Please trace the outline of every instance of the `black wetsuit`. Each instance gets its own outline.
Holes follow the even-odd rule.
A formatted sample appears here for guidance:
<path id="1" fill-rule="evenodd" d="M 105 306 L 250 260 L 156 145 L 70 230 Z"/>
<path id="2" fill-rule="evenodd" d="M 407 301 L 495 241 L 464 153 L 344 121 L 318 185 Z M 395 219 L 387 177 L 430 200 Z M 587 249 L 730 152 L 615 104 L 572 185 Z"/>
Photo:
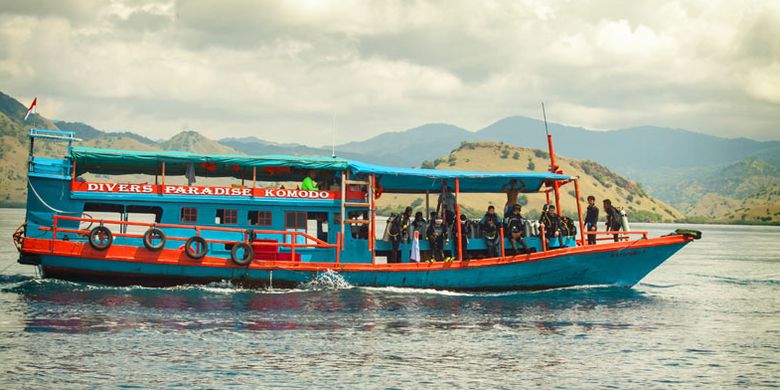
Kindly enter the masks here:
<path id="1" fill-rule="evenodd" d="M 541 217 L 539 222 L 545 225 L 545 235 L 547 239 L 555 237 L 557 231 L 558 235 L 559 247 L 563 247 L 563 239 L 560 227 L 561 223 L 560 217 L 555 213 L 548 211 L 543 213 Z"/>
<path id="2" fill-rule="evenodd" d="M 392 250 L 390 255 L 387 260 L 388 263 L 399 263 L 400 259 L 399 246 L 402 239 L 401 216 L 391 216 L 390 220 L 388 221 L 389 225 L 389 233 L 390 239 L 392 246 Z"/>
<path id="3" fill-rule="evenodd" d="M 615 207 L 611 206 L 605 207 L 606 221 L 606 226 L 608 231 L 620 231 L 622 226 L 621 221 L 621 216 L 619 211 Z M 618 233 L 613 235 L 615 243 L 619 241 L 619 237 Z"/>
<path id="4" fill-rule="evenodd" d="M 528 252 L 528 248 L 523 237 L 524 237 L 525 233 L 525 222 L 520 214 L 513 214 L 509 216 L 507 223 L 507 228 L 508 234 L 510 241 L 514 254 L 518 254 L 518 250 L 517 245 L 518 243 L 522 246 L 524 254 Z"/>
<path id="5" fill-rule="evenodd" d="M 587 232 L 597 231 L 597 226 L 599 210 L 598 206 L 592 205 L 594 206 L 588 205 L 587 210 L 584 223 L 585 223 L 585 228 Z M 592 245 L 596 243 L 596 235 L 588 235 L 588 244 Z"/>
<path id="6" fill-rule="evenodd" d="M 434 222 L 429 225 L 427 230 L 426 235 L 428 239 L 431 251 L 431 258 L 432 258 L 438 261 L 443 261 L 444 258 L 443 247 L 446 234 L 446 226 L 442 223 L 438 223 Z"/>
<path id="7" fill-rule="evenodd" d="M 494 257 L 498 257 L 499 253 L 499 240 L 500 238 L 498 225 L 494 223 L 488 223 L 482 226 L 482 233 L 487 249 L 487 254 L 490 258 Z"/>
<path id="8" fill-rule="evenodd" d="M 467 221 L 461 221 L 460 225 L 461 227 L 461 233 L 462 237 L 461 244 L 463 259 L 467 259 L 467 253 L 468 235 L 467 230 L 468 226 Z M 452 234 L 451 257 L 457 259 L 458 257 L 457 243 L 458 237 L 457 226 L 452 226 Z"/>

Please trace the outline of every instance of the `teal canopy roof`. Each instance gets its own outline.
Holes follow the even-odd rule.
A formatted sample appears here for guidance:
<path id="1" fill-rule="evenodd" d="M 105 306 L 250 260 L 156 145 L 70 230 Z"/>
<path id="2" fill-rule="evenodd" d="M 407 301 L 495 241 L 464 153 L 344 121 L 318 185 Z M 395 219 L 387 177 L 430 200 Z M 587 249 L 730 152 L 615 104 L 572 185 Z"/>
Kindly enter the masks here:
<path id="1" fill-rule="evenodd" d="M 515 179 L 522 192 L 537 192 L 546 181 L 570 179 L 569 176 L 543 172 L 483 172 L 404 168 L 382 166 L 337 158 L 317 157 L 304 157 L 281 155 L 253 156 L 222 154 L 224 155 L 208 155 L 171 151 L 129 151 L 76 147 L 71 150 L 70 157 L 76 164 L 76 174 L 90 173 L 107 174 L 141 174 L 156 175 L 161 173 L 161 166 L 164 161 L 166 175 L 184 175 L 188 164 L 192 163 L 198 176 L 252 178 L 252 170 L 256 167 L 257 180 L 281 181 L 300 180 L 310 170 L 340 172 L 348 170 L 354 178 L 374 174 L 385 193 L 440 192 L 443 182 L 454 188 L 454 180 L 458 178 L 461 192 L 490 193 L 503 192 L 502 187 Z"/>

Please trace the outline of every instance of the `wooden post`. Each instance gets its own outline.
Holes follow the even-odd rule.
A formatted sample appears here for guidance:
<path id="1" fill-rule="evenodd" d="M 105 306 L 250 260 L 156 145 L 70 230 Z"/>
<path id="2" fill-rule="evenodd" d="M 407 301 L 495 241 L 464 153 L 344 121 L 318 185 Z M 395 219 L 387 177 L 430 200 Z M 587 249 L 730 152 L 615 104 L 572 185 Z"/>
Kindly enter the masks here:
<path id="1" fill-rule="evenodd" d="M 458 239 L 456 244 L 458 245 L 458 260 L 463 262 L 462 243 L 463 238 L 462 235 L 462 230 L 460 220 L 459 189 L 459 179 L 456 177 L 455 182 L 456 212 L 455 221 L 453 221 L 457 226 Z"/>
<path id="2" fill-rule="evenodd" d="M 372 259 L 372 264 L 376 264 L 375 247 L 375 219 L 376 215 L 375 200 L 374 187 L 375 189 L 375 175 L 372 174 L 368 176 L 369 189 L 369 203 L 370 207 L 369 218 L 369 227 L 368 248 L 371 253 Z"/>
<path id="3" fill-rule="evenodd" d="M 336 263 L 339 264 L 340 262 L 341 243 L 343 238 L 342 234 L 338 231 L 336 238 Z"/>
<path id="4" fill-rule="evenodd" d="M 580 199 L 581 198 L 579 188 L 578 179 L 574 179 L 575 191 L 579 224 L 581 236 L 581 244 L 582 246 L 586 245 L 586 237 L 584 229 L 584 225 L 581 206 Z"/>

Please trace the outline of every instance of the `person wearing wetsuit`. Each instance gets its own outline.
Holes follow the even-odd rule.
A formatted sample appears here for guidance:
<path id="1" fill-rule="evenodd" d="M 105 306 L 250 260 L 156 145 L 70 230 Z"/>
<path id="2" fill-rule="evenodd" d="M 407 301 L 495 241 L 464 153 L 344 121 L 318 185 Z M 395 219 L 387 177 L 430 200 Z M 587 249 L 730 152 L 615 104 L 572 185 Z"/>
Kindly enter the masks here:
<path id="1" fill-rule="evenodd" d="M 444 255 L 443 248 L 447 229 L 442 220 L 434 211 L 431 215 L 431 222 L 428 227 L 426 234 L 431 250 L 431 258 L 437 261 L 444 261 Z"/>
<path id="2" fill-rule="evenodd" d="M 412 207 L 407 206 L 403 214 L 400 216 L 401 220 L 401 228 L 402 238 L 405 243 L 409 243 L 413 237 L 413 231 L 411 227 L 412 219 L 412 214 L 413 210 Z"/>
<path id="3" fill-rule="evenodd" d="M 423 213 L 418 211 L 415 214 L 414 220 L 413 220 L 411 225 L 412 229 L 412 239 L 415 231 L 417 232 L 420 239 L 425 239 L 425 237 L 427 222 L 423 217 Z"/>
<path id="4" fill-rule="evenodd" d="M 500 225 L 500 219 L 496 213 L 495 212 L 495 207 L 492 205 L 490 205 L 487 210 L 487 211 L 480 221 L 480 226 L 483 227 L 486 225 L 489 220 L 493 220 L 496 226 Z"/>
<path id="5" fill-rule="evenodd" d="M 489 258 L 498 257 L 499 255 L 499 241 L 500 237 L 498 224 L 496 223 L 497 219 L 491 218 L 486 220 L 486 222 L 481 229 L 483 238 L 487 248 L 487 255 Z"/>
<path id="6" fill-rule="evenodd" d="M 586 232 L 592 232 L 597 231 L 598 216 L 599 212 L 599 208 L 595 204 L 595 197 L 591 195 L 587 197 L 588 205 L 586 215 L 584 221 Z M 596 235 L 587 235 L 588 245 L 595 245 L 597 240 L 596 239 Z"/>
<path id="7" fill-rule="evenodd" d="M 391 255 L 387 259 L 387 263 L 400 263 L 400 259 L 399 246 L 403 238 L 402 228 L 401 224 L 402 216 L 401 216 L 392 213 L 388 220 L 389 225 L 388 229 L 389 238 L 392 245 Z"/>
<path id="8" fill-rule="evenodd" d="M 561 232 L 561 222 L 560 218 L 556 212 L 556 209 L 554 205 L 549 205 L 546 211 L 543 211 L 539 222 L 544 225 L 546 239 L 550 239 L 556 237 L 558 238 L 558 247 L 564 247 L 563 238 Z"/>
<path id="9" fill-rule="evenodd" d="M 519 243 L 522 247 L 524 253 L 528 253 L 529 251 L 524 239 L 525 231 L 525 222 L 521 215 L 521 206 L 516 204 L 512 208 L 512 212 L 508 218 L 507 223 L 507 232 L 514 255 L 518 255 L 518 249 L 517 244 Z"/>
<path id="10" fill-rule="evenodd" d="M 620 212 L 611 204 L 611 200 L 605 199 L 603 202 L 603 207 L 605 212 L 606 224 L 606 228 L 608 231 L 612 231 L 616 232 L 621 230 L 622 225 Z M 619 241 L 619 234 L 615 234 L 613 235 L 615 243 Z"/>

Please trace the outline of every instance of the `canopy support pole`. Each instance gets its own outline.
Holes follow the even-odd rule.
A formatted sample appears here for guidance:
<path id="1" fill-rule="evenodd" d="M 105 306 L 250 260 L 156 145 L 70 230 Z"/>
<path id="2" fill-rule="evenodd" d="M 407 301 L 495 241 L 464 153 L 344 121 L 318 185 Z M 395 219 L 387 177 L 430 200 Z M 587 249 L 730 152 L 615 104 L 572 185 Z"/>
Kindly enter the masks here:
<path id="1" fill-rule="evenodd" d="M 429 203 L 430 191 L 426 189 L 425 196 L 425 211 L 422 217 L 427 221 L 430 217 L 430 201 Z"/>
<path id="2" fill-rule="evenodd" d="M 163 187 L 165 186 L 165 161 L 162 161 L 161 176 L 161 185 L 160 187 L 161 195 L 163 191 Z"/>
<path id="3" fill-rule="evenodd" d="M 372 260 L 372 264 L 376 265 L 375 246 L 375 219 L 376 215 L 375 198 L 375 181 L 376 179 L 374 174 L 369 175 L 369 196 L 370 212 L 369 219 L 370 217 L 369 226 L 368 248 L 371 253 Z"/>
<path id="4" fill-rule="evenodd" d="M 456 204 L 455 208 L 456 214 L 454 223 L 457 225 L 457 232 L 458 236 L 457 245 L 458 260 L 463 262 L 462 243 L 463 238 L 462 235 L 463 234 L 460 219 L 460 215 L 459 195 L 460 191 L 459 184 L 459 180 L 457 177 L 455 180 L 455 190 Z"/>
<path id="5" fill-rule="evenodd" d="M 586 242 L 585 239 L 584 223 L 583 221 L 581 203 L 581 198 L 579 188 L 578 179 L 574 179 L 575 193 L 577 205 L 578 218 L 581 238 L 581 246 L 584 246 Z"/>
<path id="6" fill-rule="evenodd" d="M 345 219 L 347 219 L 346 212 L 345 201 L 346 203 L 346 188 L 347 190 L 346 182 L 348 177 L 346 171 L 341 172 L 341 190 L 340 227 L 341 234 L 342 240 L 339 246 L 339 251 L 344 249 L 343 244 L 343 238 L 345 234 Z"/>

